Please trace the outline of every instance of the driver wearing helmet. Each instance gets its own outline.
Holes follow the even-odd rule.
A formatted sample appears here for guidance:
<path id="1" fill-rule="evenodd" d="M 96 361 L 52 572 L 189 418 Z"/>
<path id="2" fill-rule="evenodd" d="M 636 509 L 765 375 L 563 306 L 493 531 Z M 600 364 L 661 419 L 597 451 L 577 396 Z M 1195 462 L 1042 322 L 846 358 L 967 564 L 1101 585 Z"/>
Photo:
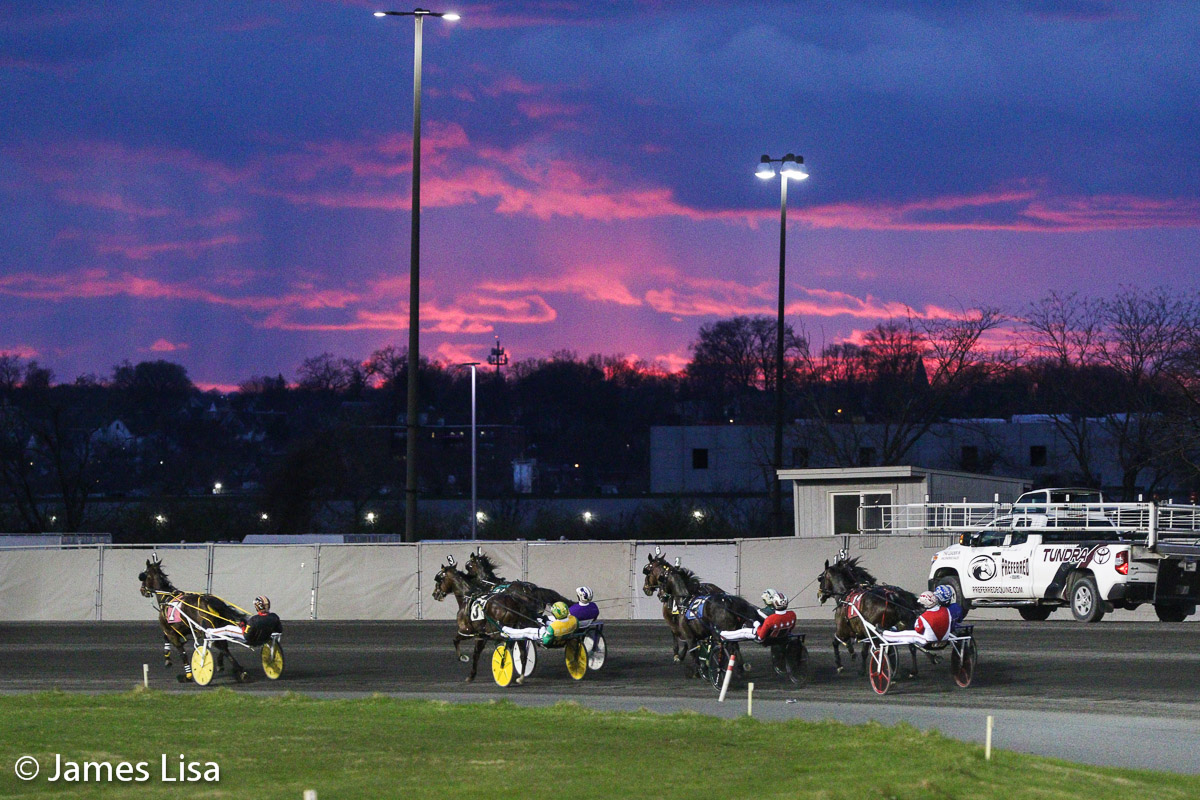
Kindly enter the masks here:
<path id="1" fill-rule="evenodd" d="M 763 642 L 775 636 L 785 635 L 794 627 L 796 620 L 795 614 L 787 608 L 788 600 L 783 594 L 773 589 L 766 589 L 761 597 L 766 606 L 758 611 L 762 620 L 753 620 L 751 626 L 731 631 L 724 631 L 721 635 L 724 640 L 729 641 L 754 640 Z"/>
<path id="2" fill-rule="evenodd" d="M 935 597 L 939 603 L 949 611 L 952 622 L 952 630 L 958 627 L 967 614 L 961 605 L 956 600 L 954 589 L 950 585 L 942 584 L 936 587 L 932 590 Z"/>
<path id="3" fill-rule="evenodd" d="M 513 639 L 540 639 L 544 645 L 552 645 L 576 631 L 578 624 L 576 618 L 570 615 L 569 610 L 565 602 L 559 601 L 551 605 L 548 618 L 544 619 L 539 627 L 515 628 L 505 626 L 501 628 L 504 634 Z"/>
<path id="4" fill-rule="evenodd" d="M 247 643 L 252 646 L 264 644 L 271 638 L 271 634 L 282 631 L 281 621 L 277 615 L 271 612 L 271 600 L 265 596 L 257 596 L 254 601 L 255 614 L 245 618 L 241 625 L 241 629 Z"/>
<path id="5" fill-rule="evenodd" d="M 924 610 L 914 623 L 911 631 L 883 631 L 884 638 L 890 643 L 926 645 L 943 641 L 952 631 L 953 621 L 949 607 L 942 605 L 934 591 L 924 591 L 917 598 L 919 606 Z"/>
<path id="6" fill-rule="evenodd" d="M 593 599 L 592 590 L 586 586 L 581 586 L 576 589 L 578 601 L 570 606 L 569 614 L 577 620 L 581 628 L 598 619 L 599 611 Z"/>
<path id="7" fill-rule="evenodd" d="M 757 626 L 756 637 L 760 642 L 764 642 L 771 638 L 787 636 L 795 626 L 796 616 L 794 612 L 788 609 L 788 599 L 784 594 L 769 588 L 762 597 L 770 609 L 768 616 Z"/>

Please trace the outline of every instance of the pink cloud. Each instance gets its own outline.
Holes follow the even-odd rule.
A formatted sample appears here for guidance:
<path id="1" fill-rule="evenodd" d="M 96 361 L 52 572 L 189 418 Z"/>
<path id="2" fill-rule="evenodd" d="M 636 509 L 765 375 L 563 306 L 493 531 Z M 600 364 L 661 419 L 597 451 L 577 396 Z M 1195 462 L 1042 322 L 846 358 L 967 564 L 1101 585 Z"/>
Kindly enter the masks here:
<path id="1" fill-rule="evenodd" d="M 185 343 L 173 343 L 161 337 L 153 343 L 149 349 L 154 352 L 159 352 L 168 353 L 188 349 L 189 345 Z"/>
<path id="2" fill-rule="evenodd" d="M 280 296 L 238 296 L 222 294 L 206 288 L 200 288 L 184 283 L 174 284 L 126 273 L 110 273 L 104 270 L 91 269 L 49 276 L 21 273 L 0 277 L 0 295 L 5 295 L 53 302 L 121 296 L 127 296 L 145 300 L 170 300 L 199 302 L 251 311 L 265 312 L 282 308 L 311 310 L 344 307 L 360 299 L 359 295 L 339 289 L 323 290 L 301 286 Z"/>
<path id="3" fill-rule="evenodd" d="M 581 269 L 569 274 L 504 281 L 485 281 L 478 286 L 481 290 L 505 293 L 524 292 L 551 293 L 565 293 L 578 295 L 588 300 L 615 303 L 628 306 L 642 305 L 642 301 L 633 295 L 625 283 L 613 275 L 619 268 L 601 268 Z"/>
<path id="4" fill-rule="evenodd" d="M 555 321 L 558 313 L 542 298 L 535 295 L 510 299 L 468 295 L 448 305 L 432 301 L 421 303 L 422 332 L 436 333 L 477 334 L 493 332 L 496 324 L 540 324 Z M 290 308 L 281 308 L 271 313 L 259 325 L 265 328 L 295 331 L 321 331 L 408 330 L 408 308 L 403 307 L 396 310 L 355 309 L 346 319 L 299 320 Z"/>
<path id="5" fill-rule="evenodd" d="M 36 358 L 41 354 L 39 350 L 29 345 L 18 344 L 12 346 L 0 347 L 0 355 L 16 356 L 27 360 Z"/>
<path id="6" fill-rule="evenodd" d="M 840 203 L 798 208 L 793 216 L 815 227 L 857 230 L 1000 230 L 1044 233 L 1163 227 L 1200 227 L 1200 202 L 1192 199 L 1159 199 L 1130 196 L 1101 195 L 1093 197 L 1043 197 L 1035 189 L 1013 189 L 967 195 L 949 195 L 899 203 Z"/>
<path id="7" fill-rule="evenodd" d="M 115 212 L 137 217 L 160 218 L 170 214 L 170 209 L 159 206 L 155 207 L 147 206 L 113 192 L 99 192 L 76 188 L 68 188 L 58 193 L 58 197 L 65 202 L 75 205 L 82 205 L 102 210 Z"/>
<path id="8" fill-rule="evenodd" d="M 233 234 L 225 234 L 202 239 L 159 242 L 138 242 L 127 236 L 117 237 L 107 237 L 97 244 L 96 249 L 100 254 L 120 254 L 132 260 L 145 260 L 157 256 L 170 253 L 177 253 L 193 259 L 206 251 L 219 247 L 236 246 L 255 239 Z"/>

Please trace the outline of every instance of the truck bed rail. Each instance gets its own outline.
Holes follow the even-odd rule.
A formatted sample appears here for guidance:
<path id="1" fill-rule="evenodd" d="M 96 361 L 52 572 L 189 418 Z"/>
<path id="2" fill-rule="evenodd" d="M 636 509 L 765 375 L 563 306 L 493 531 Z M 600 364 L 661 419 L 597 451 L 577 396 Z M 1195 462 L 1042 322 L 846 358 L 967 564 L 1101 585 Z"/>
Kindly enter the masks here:
<path id="1" fill-rule="evenodd" d="M 995 530 L 1061 531 L 1117 530 L 1123 538 L 1139 542 L 1165 555 L 1200 556 L 1200 506 L 1149 502 L 1125 503 L 1066 503 L 1060 504 L 1032 503 L 936 503 L 929 502 L 899 505 L 863 505 L 858 510 L 859 531 L 870 534 L 955 533 L 977 532 L 985 528 Z"/>

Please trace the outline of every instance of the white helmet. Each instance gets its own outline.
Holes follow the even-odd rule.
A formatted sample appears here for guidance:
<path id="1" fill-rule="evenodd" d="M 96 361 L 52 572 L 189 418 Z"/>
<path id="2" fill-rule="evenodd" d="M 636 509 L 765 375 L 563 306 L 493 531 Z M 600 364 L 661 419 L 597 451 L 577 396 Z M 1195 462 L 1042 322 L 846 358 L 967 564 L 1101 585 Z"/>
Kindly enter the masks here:
<path id="1" fill-rule="evenodd" d="M 783 611 L 787 609 L 788 605 L 788 598 L 783 594 L 779 592 L 775 592 L 775 596 L 773 599 L 772 606 L 778 611 Z"/>
<path id="2" fill-rule="evenodd" d="M 592 601 L 593 594 L 591 589 L 586 586 L 581 586 L 576 589 L 576 594 L 578 599 L 581 604 L 586 604 Z"/>
<path id="3" fill-rule="evenodd" d="M 918 597 L 918 602 L 923 608 L 930 609 L 940 605 L 937 596 L 931 591 L 923 591 Z"/>
<path id="4" fill-rule="evenodd" d="M 762 600 L 764 604 L 775 608 L 779 608 L 779 602 L 782 601 L 784 609 L 786 606 L 786 598 L 777 591 L 771 588 L 767 588 L 762 594 Z"/>

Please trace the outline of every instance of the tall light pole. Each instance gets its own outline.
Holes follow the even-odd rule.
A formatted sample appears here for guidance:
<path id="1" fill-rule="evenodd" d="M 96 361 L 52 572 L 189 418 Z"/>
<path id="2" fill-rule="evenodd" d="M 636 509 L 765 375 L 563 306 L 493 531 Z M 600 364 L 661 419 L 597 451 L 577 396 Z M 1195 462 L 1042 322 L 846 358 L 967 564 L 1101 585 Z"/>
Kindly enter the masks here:
<path id="1" fill-rule="evenodd" d="M 469 367 L 471 372 L 471 514 L 470 521 L 471 541 L 476 540 L 477 536 L 477 436 L 476 413 L 476 369 L 480 362 L 467 362 L 457 365 L 461 367 Z"/>
<path id="2" fill-rule="evenodd" d="M 417 541 L 417 512 L 418 480 L 417 459 L 419 427 L 418 379 L 419 357 L 419 263 L 420 199 L 422 42 L 423 20 L 426 16 L 440 17 L 451 21 L 459 19 L 459 15 L 452 12 L 436 12 L 418 8 L 411 11 L 374 11 L 376 17 L 399 16 L 413 16 L 415 24 L 414 67 L 414 93 L 410 259 L 409 327 L 406 438 L 406 503 L 404 540 L 410 542 Z"/>
<path id="3" fill-rule="evenodd" d="M 783 437 L 784 403 L 783 393 L 784 357 L 785 269 L 787 189 L 789 179 L 805 180 L 808 174 L 803 162 L 803 157 L 788 153 L 781 159 L 773 159 L 766 155 L 762 155 L 756 171 L 758 177 L 765 180 L 776 177 L 775 163 L 780 164 L 779 174 L 781 185 L 781 219 L 778 282 L 778 298 L 776 351 L 774 444 L 773 465 L 775 473 L 770 484 L 772 508 L 771 512 L 773 532 L 777 535 L 784 535 L 781 488 L 777 471 L 782 468 L 783 456 Z"/>

